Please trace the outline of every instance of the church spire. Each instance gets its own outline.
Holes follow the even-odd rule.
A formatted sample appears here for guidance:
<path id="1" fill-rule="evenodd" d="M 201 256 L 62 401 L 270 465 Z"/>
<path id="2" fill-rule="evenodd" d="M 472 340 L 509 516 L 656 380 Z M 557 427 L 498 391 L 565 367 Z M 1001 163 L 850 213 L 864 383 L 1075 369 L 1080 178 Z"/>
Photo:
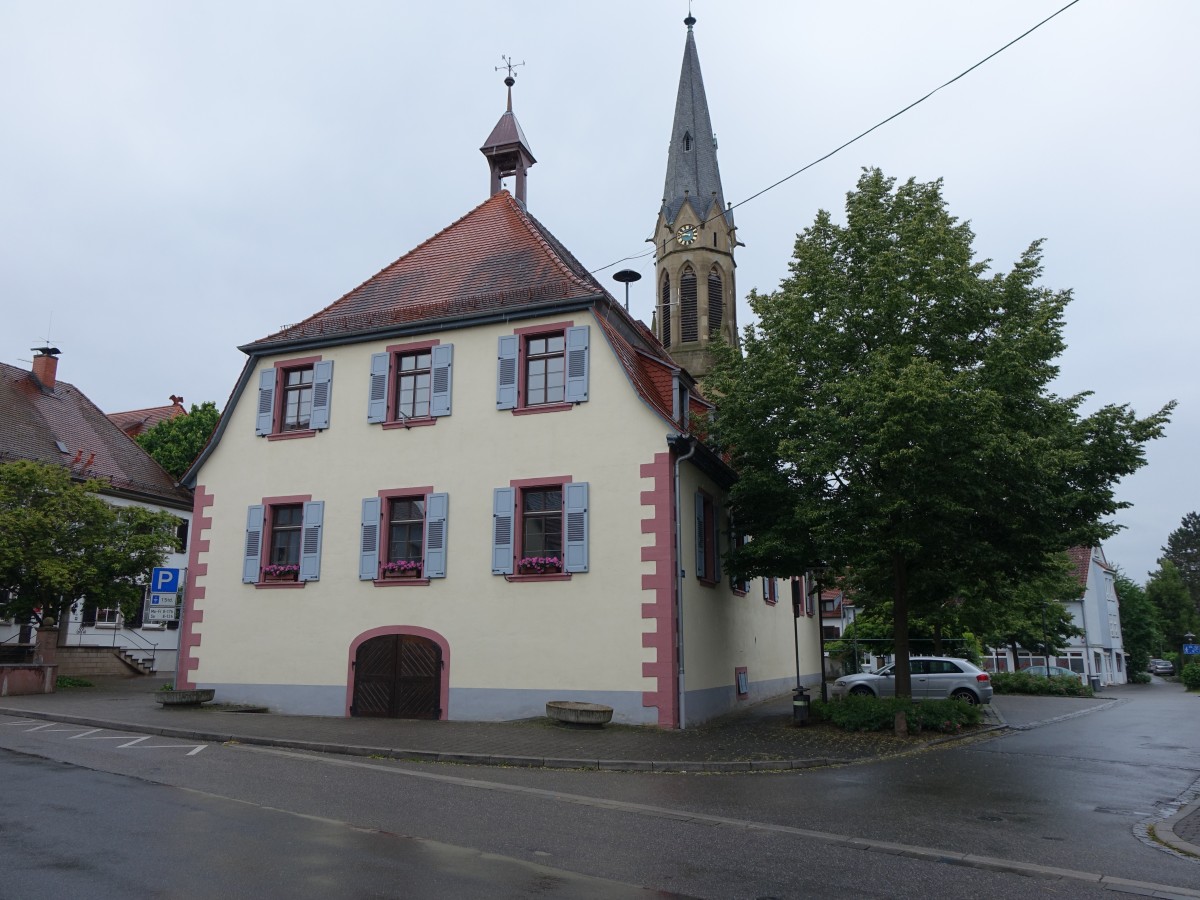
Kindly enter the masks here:
<path id="1" fill-rule="evenodd" d="M 684 202 L 690 202 L 697 216 L 703 219 L 709 216 L 714 203 L 720 208 L 725 206 L 718 164 L 716 139 L 711 123 L 693 29 L 696 20 L 690 13 L 686 19 L 687 33 L 672 129 L 663 198 L 663 213 L 668 223 L 674 223 Z M 732 213 L 726 213 L 727 222 L 732 226 Z"/>
<path id="2" fill-rule="evenodd" d="M 697 378 L 703 378 L 714 365 L 713 346 L 718 343 L 738 344 L 734 251 L 738 244 L 732 213 L 725 205 L 717 159 L 717 149 L 708 109 L 693 28 L 696 20 L 690 13 L 684 21 L 687 32 L 669 148 L 664 192 L 653 239 L 656 250 L 656 289 L 655 332 L 674 360 Z"/>
<path id="3" fill-rule="evenodd" d="M 501 191 L 501 179 L 515 175 L 514 197 L 524 206 L 526 202 L 526 181 L 527 171 L 536 161 L 512 109 L 512 88 L 515 83 L 514 68 L 525 63 L 512 64 L 511 58 L 504 57 L 505 67 L 508 73 L 504 81 L 507 88 L 507 108 L 480 149 L 488 160 L 490 172 L 490 196 Z"/>

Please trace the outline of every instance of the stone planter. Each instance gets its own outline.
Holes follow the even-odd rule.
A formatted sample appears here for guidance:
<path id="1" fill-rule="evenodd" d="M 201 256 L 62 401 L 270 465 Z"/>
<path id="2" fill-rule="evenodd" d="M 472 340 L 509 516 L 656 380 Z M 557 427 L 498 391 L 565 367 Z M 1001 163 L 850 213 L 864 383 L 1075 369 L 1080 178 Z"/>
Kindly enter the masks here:
<path id="1" fill-rule="evenodd" d="M 155 692 L 155 700 L 165 707 L 171 706 L 198 706 L 203 703 L 213 700 L 215 695 L 215 689 L 193 689 L 187 690 L 161 691 Z"/>
<path id="2" fill-rule="evenodd" d="M 568 724 L 601 727 L 611 721 L 613 714 L 612 707 L 591 703 L 571 701 L 549 701 L 546 705 L 546 714 L 549 718 Z"/>

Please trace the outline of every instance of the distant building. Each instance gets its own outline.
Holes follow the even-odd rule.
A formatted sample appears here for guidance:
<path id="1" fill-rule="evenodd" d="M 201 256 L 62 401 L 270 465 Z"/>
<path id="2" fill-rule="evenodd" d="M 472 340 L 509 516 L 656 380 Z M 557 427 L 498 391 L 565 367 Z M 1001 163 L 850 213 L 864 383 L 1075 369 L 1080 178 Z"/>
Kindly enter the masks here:
<path id="1" fill-rule="evenodd" d="M 136 438 L 161 422 L 169 420 L 181 415 L 187 415 L 181 396 L 170 395 L 171 405 L 112 413 L 107 414 L 109 419 L 131 438 Z"/>
<path id="2" fill-rule="evenodd" d="M 77 480 L 96 479 L 103 483 L 100 495 L 114 506 L 136 506 L 173 513 L 179 520 L 179 537 L 185 548 L 192 507 L 191 491 L 182 487 L 76 387 L 57 378 L 60 350 L 52 347 L 37 348 L 31 371 L 0 363 L 0 464 L 17 460 L 28 460 L 65 467 Z M 128 621 L 115 609 L 106 609 L 79 602 L 60 631 L 59 643 L 62 648 L 97 647 L 125 649 L 124 664 L 118 663 L 113 671 L 174 671 L 178 633 L 173 625 L 143 622 L 141 614 Z M 17 640 L 25 622 L 0 623 L 0 641 Z M 59 653 L 60 673 L 71 674 L 74 657 L 70 651 Z M 186 565 L 186 552 L 168 554 L 165 566 L 181 568 Z"/>

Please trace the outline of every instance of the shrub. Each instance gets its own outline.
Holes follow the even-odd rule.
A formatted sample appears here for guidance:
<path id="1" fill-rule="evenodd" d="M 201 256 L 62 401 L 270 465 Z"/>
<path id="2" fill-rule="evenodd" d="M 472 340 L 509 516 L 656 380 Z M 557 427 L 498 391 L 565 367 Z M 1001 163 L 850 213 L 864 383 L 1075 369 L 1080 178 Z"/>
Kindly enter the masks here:
<path id="1" fill-rule="evenodd" d="M 1181 675 L 1181 679 L 1188 690 L 1195 690 L 1200 689 L 1200 663 L 1196 662 L 1191 662 L 1183 668 Z"/>
<path id="2" fill-rule="evenodd" d="M 1151 681 L 1151 677 L 1149 673 L 1144 671 L 1133 671 L 1130 675 L 1130 682 L 1136 684 L 1149 684 Z"/>
<path id="3" fill-rule="evenodd" d="M 56 689 L 79 688 L 93 687 L 95 685 L 86 679 L 70 676 L 56 676 Z"/>
<path id="4" fill-rule="evenodd" d="M 1083 697 L 1093 697 L 1092 688 L 1081 683 L 1078 678 L 1071 676 L 1056 676 L 1048 678 L 1017 671 L 1019 672 L 1001 672 L 991 673 L 991 681 L 995 692 L 999 694 L 1020 694 Z"/>
<path id="5" fill-rule="evenodd" d="M 811 707 L 814 718 L 828 722 L 846 731 L 873 732 L 894 730 L 896 713 L 904 713 L 910 731 L 915 733 L 924 730 L 956 733 L 965 726 L 978 725 L 982 719 L 982 709 L 958 700 L 931 700 L 919 702 L 900 698 L 878 698 L 871 696 L 850 695 L 839 701 L 829 702 L 814 700 Z"/>

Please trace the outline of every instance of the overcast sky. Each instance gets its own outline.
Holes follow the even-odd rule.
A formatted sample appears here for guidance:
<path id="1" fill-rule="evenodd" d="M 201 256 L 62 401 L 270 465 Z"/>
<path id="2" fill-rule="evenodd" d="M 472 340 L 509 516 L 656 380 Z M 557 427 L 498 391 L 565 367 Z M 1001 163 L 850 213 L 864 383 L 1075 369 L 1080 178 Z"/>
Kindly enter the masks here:
<path id="1" fill-rule="evenodd" d="M 0 304 L 0 361 L 22 366 L 46 339 L 64 351 L 58 372 L 108 412 L 166 404 L 171 393 L 224 406 L 245 359 L 236 348 L 320 309 L 486 199 L 489 173 L 479 147 L 504 109 L 502 53 L 520 63 L 513 105 L 538 162 L 530 172 L 529 209 L 592 270 L 646 249 L 662 196 L 667 145 L 685 35 L 683 0 L 448 2 L 54 2 L 0 0 Z M 1074 290 L 1058 392 L 1095 391 L 1097 401 L 1127 403 L 1146 415 L 1173 398 L 1180 403 L 1166 438 L 1149 447 L 1149 465 L 1120 486 L 1126 530 L 1105 544 L 1108 557 L 1141 581 L 1184 514 L 1200 507 L 1194 258 L 1196 241 L 1200 4 L 1187 0 L 1084 0 L 954 85 L 832 158 L 737 210 L 739 321 L 746 323 L 748 290 L 771 291 L 785 276 L 795 237 L 823 207 L 838 216 L 864 165 L 903 179 L 943 179 L 951 212 L 973 223 L 978 255 L 1007 270 L 1032 239 L 1046 238 L 1044 285 Z M 925 0 L 823 3 L 695 1 L 696 34 L 727 199 L 736 203 L 829 151 L 974 64 L 1064 5 L 1067 0 Z M 632 311 L 649 322 L 652 278 L 633 285 Z M 652 259 L 623 263 L 649 276 Z"/>

